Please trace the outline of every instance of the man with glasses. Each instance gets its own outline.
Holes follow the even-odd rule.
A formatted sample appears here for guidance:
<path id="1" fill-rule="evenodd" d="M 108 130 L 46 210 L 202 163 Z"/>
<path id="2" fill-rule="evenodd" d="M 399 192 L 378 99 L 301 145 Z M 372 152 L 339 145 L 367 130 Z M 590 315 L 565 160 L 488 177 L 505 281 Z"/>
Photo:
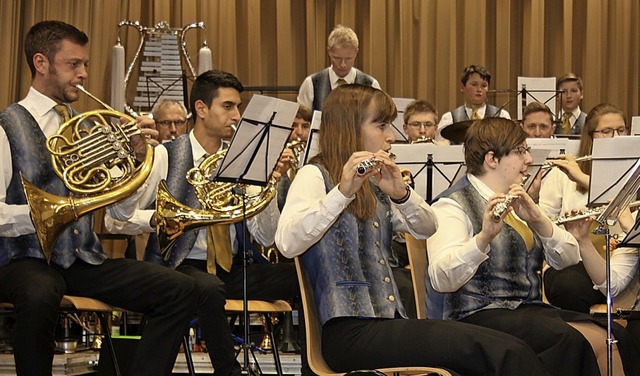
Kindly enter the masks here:
<path id="1" fill-rule="evenodd" d="M 154 106 L 151 113 L 156 124 L 156 128 L 159 134 L 159 142 L 165 142 L 170 141 L 183 134 L 187 133 L 187 110 L 181 102 L 175 100 L 165 99 L 160 99 Z"/>
<path id="2" fill-rule="evenodd" d="M 438 120 L 438 116 L 436 108 L 430 103 L 424 100 L 415 100 L 407 105 L 404 111 L 404 120 L 403 129 L 406 135 L 409 143 L 430 142 L 435 142 Z M 446 140 L 441 143 L 445 145 L 449 143 Z"/>
<path id="3" fill-rule="evenodd" d="M 376 79 L 353 67 L 359 51 L 359 43 L 357 35 L 351 28 L 341 25 L 337 25 L 330 34 L 328 38 L 327 50 L 331 63 L 330 67 L 306 77 L 301 86 L 298 93 L 297 102 L 310 108 L 314 111 L 316 110 L 321 111 L 325 100 L 331 91 L 336 87 L 346 83 L 351 84 L 355 83 L 380 89 L 380 85 Z"/>

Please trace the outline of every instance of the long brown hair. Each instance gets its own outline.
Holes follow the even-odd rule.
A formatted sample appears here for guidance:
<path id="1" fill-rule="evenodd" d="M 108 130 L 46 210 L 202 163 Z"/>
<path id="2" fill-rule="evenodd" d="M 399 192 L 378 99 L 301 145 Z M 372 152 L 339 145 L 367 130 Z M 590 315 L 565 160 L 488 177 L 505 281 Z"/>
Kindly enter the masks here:
<path id="1" fill-rule="evenodd" d="M 370 118 L 375 122 L 391 122 L 397 117 L 397 111 L 394 103 L 389 95 L 380 90 L 365 86 L 352 84 L 348 85 L 342 85 L 331 91 L 323 107 L 319 137 L 320 154 L 317 159 L 320 163 L 324 165 L 334 183 L 340 183 L 343 167 L 354 152 L 364 150 L 364 145 L 361 134 L 362 125 Z M 360 219 L 368 219 L 374 216 L 376 209 L 376 198 L 369 181 L 365 181 L 355 198 L 350 204 L 347 209 Z"/>

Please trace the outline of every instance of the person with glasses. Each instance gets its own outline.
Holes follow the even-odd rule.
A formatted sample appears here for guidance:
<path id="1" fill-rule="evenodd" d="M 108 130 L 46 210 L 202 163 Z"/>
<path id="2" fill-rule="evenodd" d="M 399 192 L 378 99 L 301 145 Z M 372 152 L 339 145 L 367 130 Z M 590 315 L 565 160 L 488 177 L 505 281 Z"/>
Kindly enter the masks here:
<path id="1" fill-rule="evenodd" d="M 442 140 L 441 132 L 446 127 L 454 123 L 471 120 L 475 120 L 493 117 L 500 117 L 510 119 L 509 113 L 502 109 L 487 103 L 487 96 L 492 76 L 485 67 L 478 65 L 470 65 L 464 68 L 461 77 L 459 90 L 463 94 L 464 104 L 451 111 L 444 114 L 438 125 L 437 136 L 437 140 Z"/>
<path id="2" fill-rule="evenodd" d="M 552 163 L 558 167 L 551 170 L 547 175 L 540 190 L 540 208 L 543 213 L 551 218 L 585 208 L 588 202 L 588 193 L 591 170 L 591 161 L 576 163 L 574 156 L 567 155 Z M 576 265 L 560 271 L 550 269 L 545 271 L 544 276 L 545 295 L 550 303 L 561 308 L 588 313 L 592 304 L 606 304 L 606 296 L 592 286 L 594 285 L 582 262 Z M 590 155 L 594 139 L 615 137 L 627 134 L 626 117 L 622 110 L 611 104 L 604 103 L 596 106 L 587 115 L 585 125 L 582 131 L 579 150 L 577 157 Z M 596 244 L 596 249 L 604 249 L 604 241 L 602 236 L 595 236 L 591 238 Z"/>
<path id="3" fill-rule="evenodd" d="M 407 105 L 404 111 L 404 120 L 403 129 L 407 137 L 407 141 L 410 143 L 425 142 L 435 142 L 438 120 L 438 115 L 435 106 L 424 100 L 415 100 Z M 441 144 L 445 145 L 449 142 L 445 140 Z"/>
<path id="4" fill-rule="evenodd" d="M 324 103 L 329 93 L 337 87 L 343 84 L 351 84 L 355 83 L 380 89 L 380 85 L 376 79 L 354 67 L 355 61 L 359 51 L 359 41 L 357 35 L 351 28 L 341 25 L 337 25 L 330 34 L 328 38 L 327 48 L 327 52 L 331 62 L 331 66 L 313 74 L 305 78 L 300 87 L 297 99 L 297 102 L 309 108 L 313 111 L 317 110 L 321 111 Z"/>
<path id="5" fill-rule="evenodd" d="M 433 288 L 443 295 L 442 318 L 477 325 L 507 333 L 521 339 L 533 349 L 549 373 L 555 375 L 601 375 L 596 356 L 605 354 L 606 324 L 603 329 L 589 315 L 557 309 L 542 302 L 541 272 L 544 259 L 552 268 L 561 269 L 577 263 L 579 259 L 578 243 L 571 234 L 555 225 L 540 210 L 521 185 L 528 168 L 533 161 L 526 143 L 527 134 L 515 122 L 499 117 L 474 122 L 466 134 L 465 145 L 466 176 L 441 195 L 433 205 L 440 226 L 434 235 L 427 240 L 429 261 L 428 276 Z M 620 344 L 629 337 L 620 326 L 616 326 L 616 338 L 620 339 L 619 352 L 632 362 L 637 362 L 631 349 Z M 427 294 L 428 306 L 435 294 Z"/>
<path id="6" fill-rule="evenodd" d="M 167 99 L 162 99 L 154 104 L 151 112 L 159 134 L 159 142 L 165 142 L 170 141 L 187 132 L 187 116 L 188 112 L 185 106 L 179 101 Z"/>
<path id="7" fill-rule="evenodd" d="M 580 105 L 584 95 L 582 78 L 573 73 L 568 73 L 558 78 L 555 89 L 561 93 L 556 97 L 562 110 L 559 120 L 560 126 L 556 127 L 555 133 L 560 134 L 565 134 L 580 135 L 584 126 L 586 119 L 586 113 L 581 110 Z"/>

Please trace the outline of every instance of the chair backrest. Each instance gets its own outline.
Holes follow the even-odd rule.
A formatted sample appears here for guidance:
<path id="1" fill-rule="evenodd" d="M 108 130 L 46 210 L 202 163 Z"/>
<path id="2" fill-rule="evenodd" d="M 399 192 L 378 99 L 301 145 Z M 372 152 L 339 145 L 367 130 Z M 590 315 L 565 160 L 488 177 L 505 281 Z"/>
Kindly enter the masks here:
<path id="1" fill-rule="evenodd" d="M 311 285 L 307 275 L 301 266 L 299 258 L 295 257 L 295 264 L 301 292 L 301 297 L 303 306 L 306 336 L 306 346 L 308 365 L 315 374 L 322 375 L 341 375 L 333 371 L 326 363 L 323 357 L 322 350 L 322 339 L 321 326 L 317 314 L 317 310 Z"/>
<path id="2" fill-rule="evenodd" d="M 426 240 L 419 240 L 409 234 L 405 234 L 406 243 L 409 262 L 411 269 L 411 274 L 416 304 L 417 318 L 424 319 L 427 317 L 426 302 L 426 287 L 425 276 L 427 265 L 427 259 Z"/>

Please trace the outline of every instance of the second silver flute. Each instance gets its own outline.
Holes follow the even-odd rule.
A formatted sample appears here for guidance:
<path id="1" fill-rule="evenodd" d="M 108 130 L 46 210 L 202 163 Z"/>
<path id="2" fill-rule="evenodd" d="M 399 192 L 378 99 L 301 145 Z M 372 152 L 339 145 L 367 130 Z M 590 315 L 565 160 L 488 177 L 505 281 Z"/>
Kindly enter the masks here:
<path id="1" fill-rule="evenodd" d="M 512 201 L 519 197 L 516 195 L 512 195 L 506 194 L 505 200 L 495 205 L 493 212 L 493 217 L 494 221 L 498 222 L 509 208 Z M 526 173 L 520 185 L 524 186 L 524 185 L 531 175 L 531 174 Z"/>

